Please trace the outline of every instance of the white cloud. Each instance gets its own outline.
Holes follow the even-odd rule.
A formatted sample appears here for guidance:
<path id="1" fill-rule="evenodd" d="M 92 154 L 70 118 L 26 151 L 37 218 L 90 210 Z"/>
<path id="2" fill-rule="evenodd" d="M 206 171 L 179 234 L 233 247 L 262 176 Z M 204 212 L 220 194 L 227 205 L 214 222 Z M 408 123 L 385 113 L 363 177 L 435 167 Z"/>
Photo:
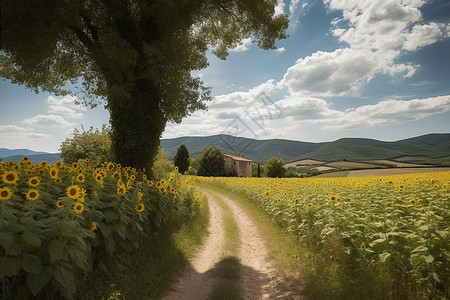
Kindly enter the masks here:
<path id="1" fill-rule="evenodd" d="M 249 49 L 252 44 L 252 42 L 251 38 L 246 38 L 241 41 L 241 43 L 234 48 L 229 51 L 234 52 L 243 52 L 249 50 Z"/>
<path id="2" fill-rule="evenodd" d="M 14 125 L 0 125 L 0 132 L 2 132 L 2 134 L 6 132 L 14 132 L 21 133 L 30 131 L 30 128 L 21 127 Z"/>
<path id="3" fill-rule="evenodd" d="M 298 59 L 296 64 L 288 69 L 280 85 L 286 86 L 291 93 L 296 93 L 305 96 L 340 96 L 356 90 L 379 73 L 386 74 L 392 76 L 412 77 L 420 66 L 410 63 L 397 63 L 396 61 L 401 55 L 403 50 L 412 51 L 433 43 L 441 39 L 446 35 L 448 24 L 416 24 L 421 20 L 421 13 L 419 9 L 425 1 L 412 0 L 408 1 L 394 0 L 324 0 L 331 10 L 342 10 L 342 18 L 332 20 L 332 34 L 349 46 L 330 52 L 318 51 L 307 57 Z M 300 5 L 300 1 L 292 1 L 289 9 L 295 9 Z"/>
<path id="4" fill-rule="evenodd" d="M 441 96 L 422 99 L 404 100 L 388 100 L 382 101 L 374 105 L 370 105 L 362 106 L 347 112 L 339 118 L 328 122 L 326 128 L 345 128 L 368 127 L 382 125 L 387 125 L 403 123 L 422 119 L 434 115 L 444 113 L 450 110 L 450 95 Z"/>
<path id="5" fill-rule="evenodd" d="M 76 119 L 83 118 L 84 114 L 82 113 L 77 113 L 74 109 L 67 107 L 62 106 L 50 105 L 48 113 L 51 114 L 57 114 L 62 115 L 66 118 L 72 119 Z"/>
<path id="6" fill-rule="evenodd" d="M 442 39 L 443 35 L 440 28 L 438 24 L 433 22 L 429 24 L 419 25 L 415 25 L 412 29 L 411 33 L 407 35 L 403 47 L 406 50 L 413 51 L 421 47 L 432 44 L 441 39 Z"/>
<path id="7" fill-rule="evenodd" d="M 299 59 L 296 64 L 288 69 L 283 79 L 280 83 L 288 88 L 291 93 L 299 93 L 303 95 L 340 95 L 361 84 L 370 79 L 374 74 L 377 69 L 376 61 L 371 52 L 364 52 L 348 48 L 336 50 L 332 52 L 325 52 L 319 51 L 303 59 Z"/>
<path id="8" fill-rule="evenodd" d="M 281 48 L 277 48 L 276 51 L 280 53 L 284 52 L 286 49 L 283 47 L 279 47 Z"/>
<path id="9" fill-rule="evenodd" d="M 48 113 L 51 115 L 58 114 L 56 115 L 61 115 L 65 118 L 72 119 L 78 119 L 83 118 L 84 114 L 76 111 L 86 111 L 86 107 L 83 106 L 75 96 L 68 95 L 63 97 L 57 98 L 50 96 L 47 98 L 47 102 L 49 105 L 49 109 Z"/>
<path id="10" fill-rule="evenodd" d="M 47 99 L 47 103 L 51 105 L 60 106 L 71 108 L 77 110 L 85 111 L 88 109 L 81 104 L 76 96 L 67 95 L 67 96 L 56 98 L 50 95 Z"/>
<path id="11" fill-rule="evenodd" d="M 67 121 L 62 117 L 57 115 L 38 115 L 34 117 L 29 119 L 26 119 L 22 122 L 27 125 L 38 126 L 62 127 L 68 127 L 75 126 L 75 124 Z"/>
<path id="12" fill-rule="evenodd" d="M 278 0 L 277 3 L 276 7 L 275 8 L 275 16 L 277 16 L 283 14 L 284 14 L 284 10 L 285 4 L 283 0 Z"/>
<path id="13" fill-rule="evenodd" d="M 325 129 L 339 129 L 362 128 L 383 125 L 389 125 L 402 123 L 419 120 L 434 115 L 444 113 L 450 110 L 450 95 L 410 100 L 384 100 L 372 105 L 366 105 L 342 111 L 331 108 L 329 103 L 322 99 L 314 98 L 304 98 L 291 95 L 276 103 L 281 113 L 279 118 L 290 118 L 297 121 L 308 121 L 320 125 Z"/>

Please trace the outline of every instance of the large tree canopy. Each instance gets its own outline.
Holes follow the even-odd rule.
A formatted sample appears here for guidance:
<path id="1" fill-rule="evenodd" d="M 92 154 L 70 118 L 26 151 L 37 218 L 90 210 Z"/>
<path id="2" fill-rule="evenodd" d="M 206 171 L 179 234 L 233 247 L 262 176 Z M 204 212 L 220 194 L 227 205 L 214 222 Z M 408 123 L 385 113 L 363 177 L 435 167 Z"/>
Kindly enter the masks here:
<path id="1" fill-rule="evenodd" d="M 56 0 L 3 0 L 1 5 L 2 35 L 2 48 L 0 52 L 0 75 L 36 91 L 47 91 L 59 95 L 70 93 L 79 95 L 86 104 L 97 105 L 97 99 L 104 99 L 110 114 L 110 120 L 113 132 L 113 150 L 118 162 L 140 168 L 148 167 L 156 153 L 162 131 L 167 121 L 178 122 L 194 111 L 205 108 L 205 101 L 210 100 L 210 89 L 198 78 L 193 77 L 191 71 L 207 67 L 206 50 L 213 49 L 213 54 L 225 60 L 229 49 L 235 47 L 242 39 L 252 37 L 261 49 L 275 49 L 275 40 L 284 38 L 288 23 L 286 15 L 273 16 L 276 0 Z M 67 85 L 79 81 L 82 90 L 68 90 Z"/>

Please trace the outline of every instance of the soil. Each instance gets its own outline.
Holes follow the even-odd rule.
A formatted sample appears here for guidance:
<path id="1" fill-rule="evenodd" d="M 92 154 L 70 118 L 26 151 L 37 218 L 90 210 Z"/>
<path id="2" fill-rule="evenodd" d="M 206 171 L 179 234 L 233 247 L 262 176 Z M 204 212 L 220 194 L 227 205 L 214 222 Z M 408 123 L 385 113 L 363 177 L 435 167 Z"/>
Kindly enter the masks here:
<path id="1" fill-rule="evenodd" d="M 278 277 L 271 265 L 267 260 L 267 249 L 264 241 L 260 235 L 257 227 L 244 210 L 232 199 L 224 195 L 218 195 L 231 209 L 240 231 L 241 241 L 239 252 L 241 278 L 240 283 L 241 292 L 243 299 L 247 300 L 262 299 L 305 299 L 298 294 L 297 290 L 286 285 L 281 278 Z M 187 300 L 197 300 L 207 299 L 214 286 L 216 279 L 214 275 L 214 265 L 222 258 L 223 251 L 224 231 L 222 221 L 222 210 L 210 193 L 206 192 L 207 197 L 210 210 L 210 220 L 207 237 L 205 242 L 192 261 L 190 265 L 178 280 L 173 292 L 166 296 L 164 300 L 180 299 Z"/>

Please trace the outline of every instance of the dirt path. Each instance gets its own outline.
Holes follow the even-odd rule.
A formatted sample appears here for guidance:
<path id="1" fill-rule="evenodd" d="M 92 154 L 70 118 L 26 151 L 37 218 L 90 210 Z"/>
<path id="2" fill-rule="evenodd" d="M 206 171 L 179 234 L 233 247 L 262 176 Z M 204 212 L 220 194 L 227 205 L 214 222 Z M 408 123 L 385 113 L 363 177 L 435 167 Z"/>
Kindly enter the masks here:
<path id="1" fill-rule="evenodd" d="M 200 300 L 207 299 L 212 290 L 213 287 L 216 280 L 212 271 L 216 263 L 220 260 L 222 252 L 222 246 L 224 239 L 224 232 L 222 222 L 222 211 L 217 202 L 208 197 L 208 202 L 210 213 L 210 218 L 207 233 L 207 237 L 204 244 L 191 262 L 191 264 L 183 273 L 172 292 L 162 299 L 167 300 L 192 300 L 196 299 Z"/>
<path id="2" fill-rule="evenodd" d="M 267 255 L 267 251 L 264 241 L 260 235 L 257 227 L 244 210 L 234 201 L 230 198 L 224 195 L 220 195 L 221 198 L 231 209 L 239 227 L 242 241 L 240 251 L 240 256 L 242 268 L 241 275 L 241 290 L 245 299 L 303 299 L 287 287 L 280 278 L 277 278 L 274 270 L 270 264 L 266 259 Z"/>
<path id="3" fill-rule="evenodd" d="M 274 271 L 269 262 L 266 261 L 267 251 L 264 241 L 261 237 L 256 226 L 243 209 L 232 199 L 224 195 L 218 195 L 230 208 L 232 212 L 240 231 L 241 241 L 239 255 L 241 271 L 241 292 L 244 300 L 269 299 L 304 299 L 300 296 L 295 294 L 295 292 L 284 285 L 281 279 L 277 278 Z M 217 279 L 214 278 L 214 264 L 218 262 L 222 257 L 223 251 L 224 231 L 222 223 L 222 210 L 210 192 L 206 191 L 208 202 L 210 209 L 210 223 L 208 229 L 208 235 L 205 244 L 199 251 L 188 269 L 184 272 L 175 288 L 176 290 L 163 299 L 165 300 L 179 299 L 188 300 L 207 299 Z"/>

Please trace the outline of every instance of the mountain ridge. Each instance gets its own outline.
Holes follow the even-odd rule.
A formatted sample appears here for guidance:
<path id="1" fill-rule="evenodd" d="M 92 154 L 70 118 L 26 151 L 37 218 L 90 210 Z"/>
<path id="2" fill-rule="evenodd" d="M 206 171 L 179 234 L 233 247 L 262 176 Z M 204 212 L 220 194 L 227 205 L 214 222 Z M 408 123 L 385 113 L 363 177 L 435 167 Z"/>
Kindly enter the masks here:
<path id="1" fill-rule="evenodd" d="M 244 155 L 253 161 L 263 163 L 272 157 L 282 158 L 286 162 L 290 162 L 305 159 L 323 160 L 327 162 L 345 160 L 397 159 L 404 156 L 436 158 L 450 156 L 450 133 L 432 133 L 424 135 L 393 141 L 383 141 L 367 138 L 343 138 L 329 142 L 307 142 L 283 139 L 272 139 L 260 140 L 223 134 L 207 136 L 186 136 L 161 140 L 161 146 L 171 158 L 175 155 L 178 147 L 182 144 L 186 145 L 192 158 L 198 156 L 205 147 L 211 145 L 220 146 L 225 154 L 240 156 Z M 34 151 L 27 149 L 12 149 L 0 148 L 0 157 L 5 161 L 20 161 L 23 155 L 27 155 L 35 163 L 45 160 L 51 163 L 61 159 L 58 153 L 50 153 Z M 13 153 L 13 155 L 3 155 Z"/>
<path id="2" fill-rule="evenodd" d="M 287 162 L 309 158 L 318 160 L 333 161 L 346 159 L 351 160 L 380 159 L 393 159 L 405 156 L 422 156 L 432 158 L 450 156 L 450 133 L 432 133 L 425 135 L 393 141 L 383 141 L 367 138 L 343 138 L 330 142 L 305 142 L 292 140 L 276 139 L 258 140 L 221 134 L 201 137 L 197 136 L 188 136 L 161 140 L 161 146 L 169 156 L 173 157 L 179 145 L 186 144 L 191 156 L 196 157 L 203 148 L 209 145 L 220 146 L 225 154 L 240 156 L 243 154 L 248 158 L 261 163 L 272 157 L 278 157 Z"/>

